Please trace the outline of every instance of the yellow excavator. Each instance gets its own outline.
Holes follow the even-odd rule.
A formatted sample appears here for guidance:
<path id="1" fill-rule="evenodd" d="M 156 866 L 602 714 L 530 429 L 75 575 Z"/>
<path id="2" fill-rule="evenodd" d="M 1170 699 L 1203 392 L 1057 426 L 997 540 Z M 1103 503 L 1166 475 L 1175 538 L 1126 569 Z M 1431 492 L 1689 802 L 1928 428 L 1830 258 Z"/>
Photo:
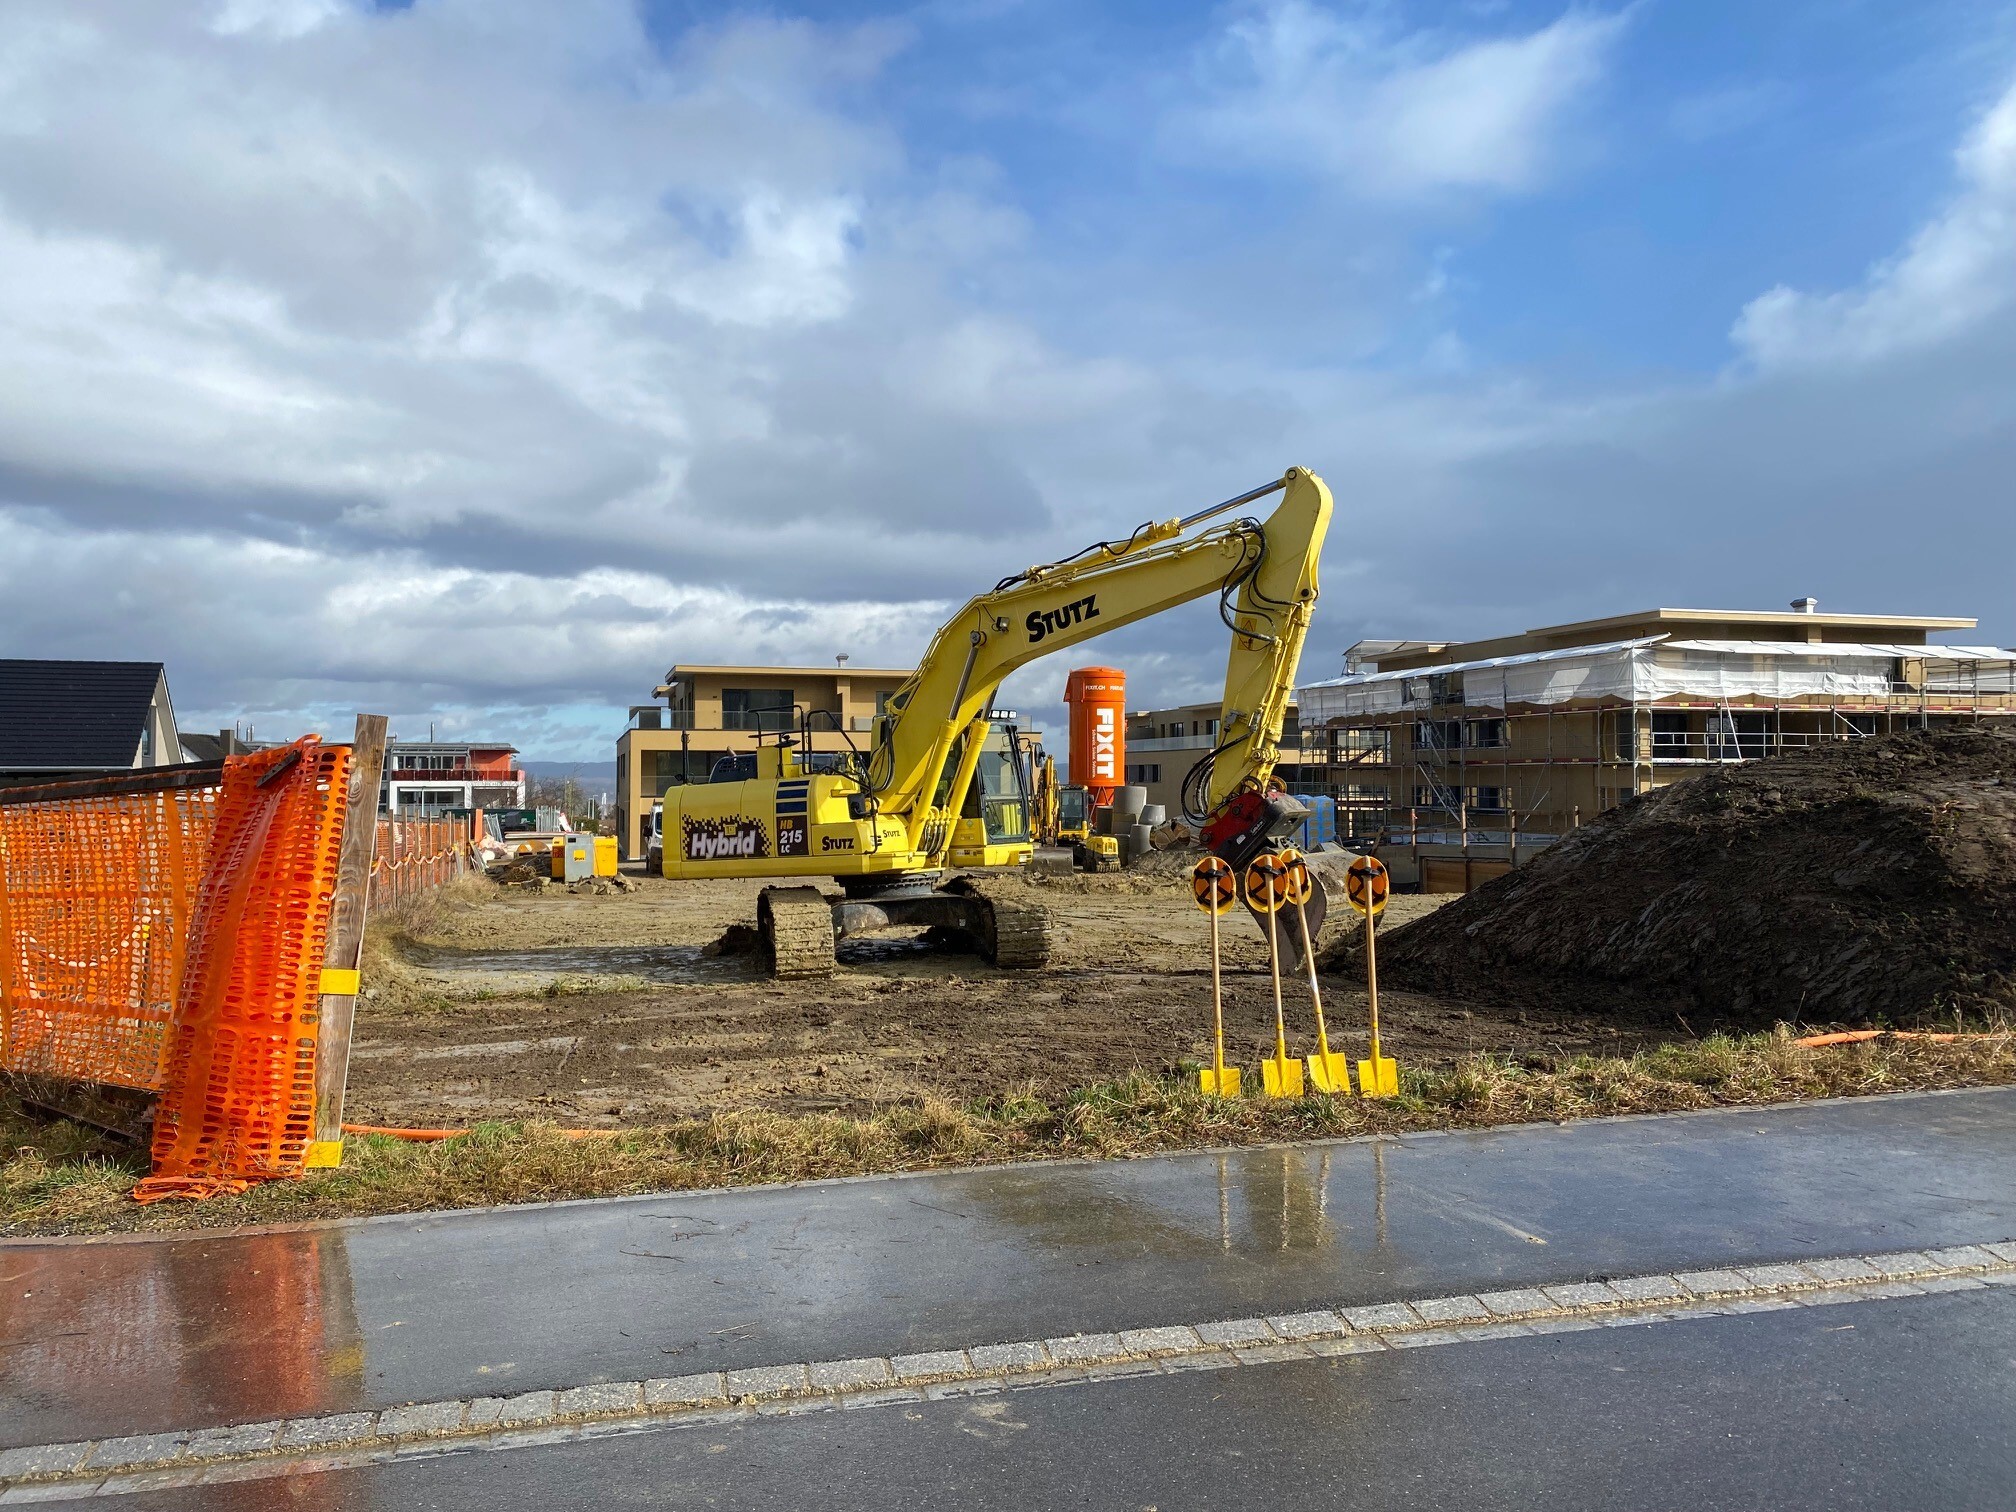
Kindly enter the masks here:
<path id="1" fill-rule="evenodd" d="M 1037 749 L 1026 765 L 1034 773 L 1030 791 L 1031 830 L 1035 846 L 1069 849 L 1074 868 L 1089 871 L 1116 871 L 1120 865 L 1119 843 L 1116 837 L 1092 831 L 1090 793 L 1084 786 L 1058 784 L 1055 758 Z"/>
<path id="2" fill-rule="evenodd" d="M 972 876 L 941 880 L 975 775 L 989 746 L 990 712 L 1003 679 L 1029 662 L 1215 592 L 1231 639 L 1218 741 L 1189 772 L 1183 786 L 1183 808 L 1206 846 L 1238 870 L 1301 820 L 1306 811 L 1271 782 L 1287 702 L 1318 592 L 1318 559 L 1332 511 L 1331 494 L 1317 475 L 1295 467 L 1278 480 L 1182 518 L 1145 523 L 1123 539 L 1100 541 L 1069 557 L 1015 574 L 973 598 L 937 632 L 914 674 L 890 698 L 866 752 L 821 753 L 816 763 L 788 733 L 757 751 L 753 777 L 672 788 L 663 799 L 663 871 L 670 878 L 831 877 L 840 883 L 838 899 L 807 885 L 767 887 L 759 896 L 757 933 L 778 977 L 822 976 L 834 970 L 836 940 L 882 928 L 925 926 L 961 937 L 1002 967 L 1038 967 L 1049 959 L 1048 919 L 1041 907 Z M 1282 498 L 1267 519 L 1242 516 L 1200 531 L 1197 526 L 1276 493 Z M 1326 910 L 1324 872 L 1313 865 L 1319 884 L 1308 913 L 1312 941 Z"/>

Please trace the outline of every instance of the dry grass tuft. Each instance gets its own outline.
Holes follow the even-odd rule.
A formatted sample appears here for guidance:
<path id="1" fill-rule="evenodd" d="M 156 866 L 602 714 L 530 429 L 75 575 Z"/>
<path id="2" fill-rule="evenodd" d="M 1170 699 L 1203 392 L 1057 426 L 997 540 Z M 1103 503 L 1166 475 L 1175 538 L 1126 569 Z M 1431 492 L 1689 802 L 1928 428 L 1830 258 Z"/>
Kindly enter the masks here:
<path id="1" fill-rule="evenodd" d="M 1625 1057 L 1582 1056 L 1553 1060 L 1474 1056 L 1446 1067 L 1405 1069 L 1401 1097 L 1380 1101 L 1316 1096 L 1282 1102 L 1204 1098 L 1191 1078 L 1146 1077 L 1096 1084 L 1047 1102 L 1026 1089 L 961 1109 L 936 1098 L 886 1107 L 867 1117 L 736 1112 L 625 1132 L 611 1139 L 571 1140 L 548 1124 L 485 1123 L 461 1139 L 420 1146 L 386 1138 L 353 1139 L 342 1168 L 206 1202 L 135 1206 L 127 1194 L 144 1169 L 145 1154 L 77 1124 L 38 1119 L 0 1088 L 0 1233 L 15 1235 L 214 1227 L 737 1185 L 1065 1156 L 1127 1157 L 1200 1146 L 1541 1121 L 2016 1082 L 2016 1036 L 2006 1033 L 1950 1044 L 1897 1040 L 1804 1051 L 1782 1029 L 1774 1034 L 1673 1043 Z"/>

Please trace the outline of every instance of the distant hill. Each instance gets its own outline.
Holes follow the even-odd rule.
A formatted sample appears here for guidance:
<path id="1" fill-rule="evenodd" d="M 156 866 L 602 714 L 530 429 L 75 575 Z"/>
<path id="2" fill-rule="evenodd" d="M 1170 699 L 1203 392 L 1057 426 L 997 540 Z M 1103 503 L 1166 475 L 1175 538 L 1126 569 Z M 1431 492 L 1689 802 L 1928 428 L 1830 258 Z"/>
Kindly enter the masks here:
<path id="1" fill-rule="evenodd" d="M 585 786 L 599 785 L 612 788 L 616 780 L 615 762 L 579 762 L 521 760 L 518 765 L 528 776 L 536 778 L 565 778 L 571 776 Z"/>

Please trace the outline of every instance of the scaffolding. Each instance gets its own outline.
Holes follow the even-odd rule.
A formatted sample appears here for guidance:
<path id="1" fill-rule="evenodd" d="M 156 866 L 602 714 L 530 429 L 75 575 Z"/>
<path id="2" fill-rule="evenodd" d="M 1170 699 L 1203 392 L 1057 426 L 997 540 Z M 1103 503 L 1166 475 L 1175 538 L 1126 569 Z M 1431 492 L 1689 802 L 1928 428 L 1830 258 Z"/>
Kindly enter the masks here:
<path id="1" fill-rule="evenodd" d="M 1357 673 L 1300 688 L 1302 790 L 1336 800 L 1338 835 L 1360 849 L 1407 849 L 1418 859 L 1453 850 L 1464 863 L 1465 885 L 1477 879 L 1472 861 L 1495 861 L 1501 870 L 1624 799 L 1705 769 L 1898 730 L 2016 718 L 2016 652 L 1987 647 L 1683 640 L 1652 636 L 1627 641 L 1392 672 Z"/>

